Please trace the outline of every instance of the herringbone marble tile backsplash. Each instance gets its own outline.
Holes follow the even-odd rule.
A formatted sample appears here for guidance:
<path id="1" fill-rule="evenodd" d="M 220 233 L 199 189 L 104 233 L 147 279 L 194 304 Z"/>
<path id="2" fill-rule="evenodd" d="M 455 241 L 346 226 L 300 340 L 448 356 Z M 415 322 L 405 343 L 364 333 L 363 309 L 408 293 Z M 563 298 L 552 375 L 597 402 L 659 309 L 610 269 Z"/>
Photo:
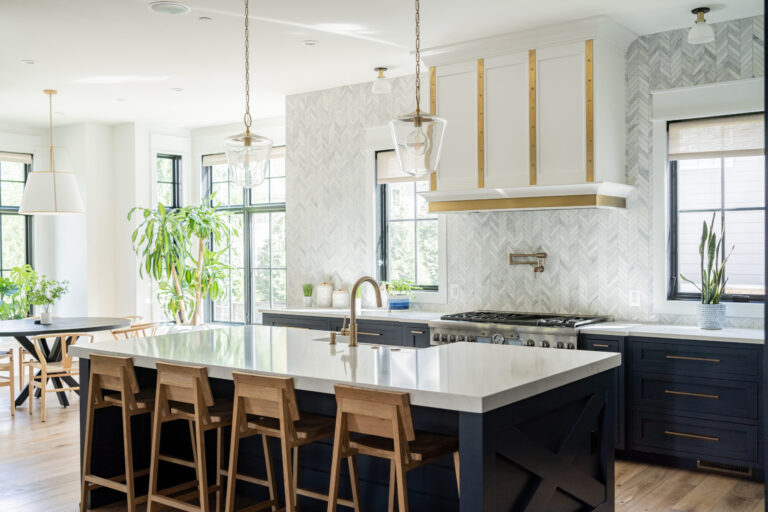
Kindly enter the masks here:
<path id="1" fill-rule="evenodd" d="M 716 39 L 711 45 L 693 46 L 686 42 L 687 29 L 643 36 L 634 41 L 627 52 L 626 91 L 627 182 L 635 186 L 626 210 L 571 210 L 453 214 L 447 216 L 447 273 L 449 285 L 458 284 L 460 294 L 443 305 L 426 305 L 422 308 L 455 311 L 481 308 L 609 314 L 621 319 L 695 324 L 695 317 L 653 314 L 652 303 L 651 219 L 652 215 L 650 162 L 652 151 L 650 111 L 651 91 L 764 76 L 763 16 L 714 24 Z M 291 307 L 301 304 L 301 283 L 330 280 L 347 288 L 358 276 L 374 273 L 374 196 L 365 173 L 370 172 L 364 152 L 365 128 L 382 125 L 394 116 L 414 109 L 412 77 L 392 79 L 392 95 L 373 96 L 368 83 L 291 96 L 286 101 L 287 163 L 287 200 L 288 302 Z M 537 277 L 526 267 L 508 267 L 506 253 L 542 249 L 548 253 L 545 272 Z M 730 326 L 763 327 L 762 319 L 729 318 Z M 641 307 L 629 307 L 629 290 L 641 291 Z"/>

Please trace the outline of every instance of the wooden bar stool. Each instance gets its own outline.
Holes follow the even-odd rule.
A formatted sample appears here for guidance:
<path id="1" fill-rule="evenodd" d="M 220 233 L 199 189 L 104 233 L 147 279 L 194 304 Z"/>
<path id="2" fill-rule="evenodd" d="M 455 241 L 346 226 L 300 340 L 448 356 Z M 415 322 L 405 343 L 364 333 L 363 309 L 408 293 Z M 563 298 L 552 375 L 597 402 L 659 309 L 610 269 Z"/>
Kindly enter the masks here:
<path id="1" fill-rule="evenodd" d="M 383 391 L 339 385 L 335 385 L 337 408 L 328 508 L 328 512 L 336 511 L 341 458 L 361 454 L 390 460 L 389 511 L 394 511 L 395 488 L 398 494 L 399 512 L 408 512 L 406 472 L 446 455 L 453 454 L 457 486 L 460 480 L 458 442 L 456 437 L 414 431 L 408 393 Z M 350 433 L 363 434 L 363 437 L 350 437 Z"/>
<path id="2" fill-rule="evenodd" d="M 158 328 L 158 324 L 154 323 L 143 323 L 139 324 L 134 324 L 125 328 L 115 329 L 110 332 L 115 340 L 137 338 L 154 336 Z"/>
<path id="3" fill-rule="evenodd" d="M 280 438 L 285 488 L 285 511 L 294 512 L 298 495 L 328 501 L 328 495 L 299 487 L 299 447 L 333 436 L 334 422 L 333 418 L 298 411 L 293 378 L 275 377 L 233 372 L 233 379 L 235 386 L 233 420 L 225 512 L 234 512 L 236 481 L 241 480 L 269 487 L 270 500 L 248 508 L 256 511 L 270 506 L 274 511 L 277 505 L 273 463 L 267 437 Z M 261 434 L 265 457 L 267 481 L 237 473 L 239 440 Z M 353 500 L 338 500 L 338 502 L 359 512 L 356 466 L 353 457 L 348 458 L 352 482 Z"/>
<path id="4" fill-rule="evenodd" d="M 46 393 L 79 390 L 79 386 L 53 388 L 47 389 L 48 380 L 65 377 L 74 377 L 79 375 L 79 367 L 77 359 L 68 354 L 69 346 L 75 343 L 81 338 L 85 338 L 93 342 L 93 335 L 86 333 L 58 333 L 54 336 L 60 338 L 61 356 L 59 361 L 50 361 L 46 360 L 46 354 L 41 345 L 41 341 L 52 336 L 48 335 L 40 335 L 30 338 L 37 354 L 37 360 L 28 362 L 28 377 L 29 415 L 33 414 L 33 404 L 32 397 L 35 389 L 41 389 L 41 421 L 46 422 Z M 34 375 L 34 370 L 39 370 L 39 375 Z"/>
<path id="5" fill-rule="evenodd" d="M 154 402 L 154 390 L 148 389 L 140 390 L 131 358 L 91 354 L 90 359 L 90 367 L 91 371 L 88 397 L 81 488 L 81 512 L 87 511 L 88 491 L 99 488 L 105 487 L 127 494 L 127 511 L 136 512 L 136 504 L 146 502 L 147 496 L 135 497 L 135 478 L 148 474 L 149 468 L 134 472 L 131 427 L 131 417 L 138 415 L 152 413 Z M 91 473 L 91 458 L 95 411 L 110 407 L 121 408 L 122 418 L 124 451 L 125 455 L 125 474 L 116 477 L 106 478 L 97 476 Z"/>
<path id="6" fill-rule="evenodd" d="M 209 512 L 209 493 L 216 491 L 216 510 L 220 510 L 222 490 L 221 480 L 222 428 L 231 424 L 232 412 L 232 400 L 220 399 L 214 401 L 206 368 L 157 362 L 157 382 L 153 423 L 149 489 L 147 511 L 151 512 L 162 506 L 193 512 Z M 190 434 L 194 434 L 192 446 L 193 461 L 160 454 L 161 429 L 164 423 L 183 419 L 190 423 Z M 157 486 L 159 461 L 163 461 L 192 468 L 196 471 L 197 480 L 158 491 Z M 206 467 L 205 432 L 217 429 L 216 484 L 209 487 Z M 199 496 L 199 505 L 192 505 L 187 500 Z M 197 489 L 171 497 L 171 494 L 187 491 L 196 485 Z"/>
<path id="7" fill-rule="evenodd" d="M 6 351 L 0 349 L 0 372 L 6 372 L 8 373 L 7 377 L 0 375 L 0 387 L 9 387 L 10 395 L 10 404 L 11 416 L 15 416 L 15 394 L 13 349 L 10 349 Z"/>

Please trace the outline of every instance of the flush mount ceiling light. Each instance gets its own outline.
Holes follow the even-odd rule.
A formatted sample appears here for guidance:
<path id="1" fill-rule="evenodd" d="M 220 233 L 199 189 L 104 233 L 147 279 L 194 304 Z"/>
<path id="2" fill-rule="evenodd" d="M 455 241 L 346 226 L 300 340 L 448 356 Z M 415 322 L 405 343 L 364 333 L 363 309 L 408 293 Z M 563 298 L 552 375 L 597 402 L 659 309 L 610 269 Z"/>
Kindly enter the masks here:
<path id="1" fill-rule="evenodd" d="M 392 89 L 392 84 L 385 78 L 384 73 L 388 69 L 385 67 L 377 67 L 373 70 L 378 72 L 378 77 L 374 82 L 372 88 L 372 92 L 375 94 L 387 94 L 391 93 Z"/>
<path id="2" fill-rule="evenodd" d="M 694 25 L 690 30 L 688 34 L 688 44 L 705 44 L 713 42 L 715 38 L 712 26 L 707 24 L 704 15 L 710 11 L 710 8 L 706 7 L 700 7 L 692 10 L 693 14 L 698 15 Z"/>
<path id="3" fill-rule="evenodd" d="M 245 18 L 245 110 L 244 118 L 245 132 L 225 139 L 225 151 L 233 183 L 247 188 L 251 188 L 261 185 L 264 181 L 268 170 L 271 151 L 273 143 L 270 139 L 249 133 L 252 122 L 249 106 L 249 1 L 245 0 L 244 4 Z"/>
<path id="4" fill-rule="evenodd" d="M 35 61 L 31 59 L 22 59 L 21 62 L 28 65 L 32 65 L 35 64 Z"/>
<path id="5" fill-rule="evenodd" d="M 415 0 L 415 57 L 416 67 L 415 84 L 416 110 L 412 113 L 401 116 L 389 122 L 396 152 L 402 171 L 413 176 L 422 177 L 437 171 L 443 137 L 446 126 L 446 121 L 434 115 L 422 112 L 420 106 L 420 7 L 419 0 Z"/>
<path id="6" fill-rule="evenodd" d="M 183 4 L 167 1 L 157 1 L 148 4 L 149 9 L 157 13 L 167 15 L 183 15 L 191 12 L 191 8 Z"/>
<path id="7" fill-rule="evenodd" d="M 54 149 L 52 135 L 52 95 L 57 94 L 55 90 L 47 89 L 43 92 L 49 96 L 49 146 L 50 170 L 30 172 L 27 178 L 19 210 L 20 214 L 34 215 L 81 214 L 85 212 L 76 178 L 73 173 L 56 171 L 54 165 Z"/>
<path id="8" fill-rule="evenodd" d="M 311 40 L 304 40 L 303 43 L 304 45 L 309 46 L 314 46 L 318 44 L 318 41 L 309 39 Z"/>

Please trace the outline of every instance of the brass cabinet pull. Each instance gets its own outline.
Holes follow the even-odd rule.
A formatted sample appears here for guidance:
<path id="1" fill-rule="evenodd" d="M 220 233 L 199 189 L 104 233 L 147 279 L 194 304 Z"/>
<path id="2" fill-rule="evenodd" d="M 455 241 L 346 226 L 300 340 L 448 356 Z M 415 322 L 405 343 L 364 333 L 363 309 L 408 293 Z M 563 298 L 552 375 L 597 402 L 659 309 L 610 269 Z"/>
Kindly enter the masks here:
<path id="1" fill-rule="evenodd" d="M 424 334 L 424 331 L 412 330 L 411 329 L 411 334 L 419 335 Z"/>
<path id="2" fill-rule="evenodd" d="M 713 442 L 719 442 L 720 438 L 719 437 L 715 437 L 684 433 L 674 431 L 666 430 L 663 432 L 667 435 L 671 436 L 689 438 L 708 441 Z"/>
<path id="3" fill-rule="evenodd" d="M 359 335 L 372 336 L 380 336 L 383 334 L 379 333 L 361 332 L 356 333 Z"/>
<path id="4" fill-rule="evenodd" d="M 702 398 L 715 399 L 715 400 L 719 399 L 719 395 L 688 392 L 669 390 L 665 390 L 664 393 L 666 394 L 686 396 L 697 397 Z"/>
<path id="5" fill-rule="evenodd" d="M 593 343 L 592 347 L 609 348 L 610 346 L 606 344 L 601 344 Z"/>
<path id="6" fill-rule="evenodd" d="M 692 357 L 684 356 L 666 355 L 666 359 L 673 359 L 682 360 L 697 361 L 717 363 L 721 363 L 721 359 L 709 358 Z"/>

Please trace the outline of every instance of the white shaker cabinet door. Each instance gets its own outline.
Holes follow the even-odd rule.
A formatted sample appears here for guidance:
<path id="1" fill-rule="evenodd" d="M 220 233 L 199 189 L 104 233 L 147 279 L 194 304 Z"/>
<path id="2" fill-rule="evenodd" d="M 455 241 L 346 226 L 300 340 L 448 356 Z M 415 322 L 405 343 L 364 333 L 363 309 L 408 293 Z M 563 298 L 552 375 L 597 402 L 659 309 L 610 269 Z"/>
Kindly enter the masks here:
<path id="1" fill-rule="evenodd" d="M 484 59 L 485 106 L 484 110 L 485 130 L 485 188 L 500 188 L 526 186 L 530 184 L 529 123 L 529 52 L 512 54 Z"/>
<path id="2" fill-rule="evenodd" d="M 476 189 L 478 184 L 477 173 L 477 66 L 476 61 L 466 63 L 438 66 L 436 70 L 436 105 L 438 117 L 444 118 L 447 122 L 437 175 L 437 191 L 467 190 Z"/>
<path id="3" fill-rule="evenodd" d="M 568 45 L 537 49 L 536 54 L 537 152 L 537 185 L 552 185 L 586 183 L 586 85 L 585 46 L 582 42 Z"/>

